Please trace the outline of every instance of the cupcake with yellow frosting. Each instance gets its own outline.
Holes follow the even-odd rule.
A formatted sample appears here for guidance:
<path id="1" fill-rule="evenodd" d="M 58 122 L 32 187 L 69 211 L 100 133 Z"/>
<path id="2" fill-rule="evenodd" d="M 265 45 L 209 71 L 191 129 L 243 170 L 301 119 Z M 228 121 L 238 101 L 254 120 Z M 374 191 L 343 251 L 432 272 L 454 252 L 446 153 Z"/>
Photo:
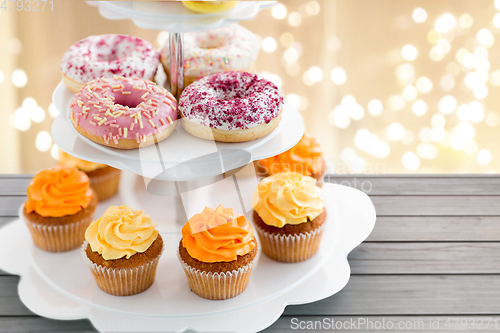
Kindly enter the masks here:
<path id="1" fill-rule="evenodd" d="M 326 170 L 326 164 L 323 156 L 321 147 L 315 138 L 304 134 L 300 141 L 293 147 L 287 151 L 275 156 L 257 161 L 256 164 L 258 174 L 264 177 L 270 176 L 282 172 L 296 172 L 306 176 L 314 177 L 318 181 L 318 185 L 321 186 Z"/>
<path id="2" fill-rule="evenodd" d="M 254 210 L 253 218 L 263 251 L 269 258 L 282 262 L 300 262 L 313 256 L 318 250 L 322 235 L 326 218 L 326 212 L 321 188 L 316 185 L 316 179 L 298 173 L 284 172 L 267 177 L 261 180 L 254 194 L 253 202 Z"/>
<path id="3" fill-rule="evenodd" d="M 74 167 L 57 166 L 50 169 L 42 171 L 33 177 L 27 191 L 28 198 L 23 207 L 23 216 L 36 246 L 46 251 L 59 252 L 71 250 L 80 246 L 84 239 L 85 230 L 92 221 L 94 212 L 98 202 L 95 192 L 91 189 L 87 175 Z"/>
<path id="4" fill-rule="evenodd" d="M 59 149 L 59 165 L 74 166 L 86 173 L 89 178 L 90 185 L 96 193 L 99 201 L 105 200 L 115 195 L 118 191 L 120 177 L 121 171 L 108 165 L 86 161 L 75 157 Z"/>
<path id="5" fill-rule="evenodd" d="M 220 204 L 216 209 L 207 207 L 200 213 L 196 214 L 189 219 L 182 229 L 182 240 L 180 241 L 178 253 L 180 262 L 185 272 L 191 290 L 200 297 L 213 300 L 222 300 L 234 297 L 243 292 L 247 286 L 257 253 L 257 244 L 250 224 L 243 215 L 236 215 L 231 208 L 225 208 Z"/>
<path id="6" fill-rule="evenodd" d="M 233 8 L 237 5 L 238 1 L 225 1 L 207 0 L 202 1 L 182 1 L 183 5 L 187 8 L 195 12 L 200 13 L 210 13 L 223 12 L 229 10 Z"/>
<path id="7" fill-rule="evenodd" d="M 85 241 L 82 248 L 82 254 L 92 273 L 99 288 L 109 294 L 117 296 L 128 296 L 137 294 L 146 290 L 153 284 L 159 259 L 163 250 L 163 241 L 150 217 L 142 211 L 132 209 L 126 205 L 122 206 L 109 206 L 100 218 L 90 224 L 85 233 Z"/>

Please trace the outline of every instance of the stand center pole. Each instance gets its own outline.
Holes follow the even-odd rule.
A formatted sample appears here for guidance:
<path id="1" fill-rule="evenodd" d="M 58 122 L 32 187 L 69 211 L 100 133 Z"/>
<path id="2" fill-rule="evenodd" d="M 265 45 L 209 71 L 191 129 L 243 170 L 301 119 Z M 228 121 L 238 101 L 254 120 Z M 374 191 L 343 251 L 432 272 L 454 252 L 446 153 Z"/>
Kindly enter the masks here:
<path id="1" fill-rule="evenodd" d="M 178 99 L 184 87 L 184 72 L 183 49 L 183 33 L 179 33 L 169 33 L 169 39 L 170 61 L 170 75 L 171 93 Z"/>

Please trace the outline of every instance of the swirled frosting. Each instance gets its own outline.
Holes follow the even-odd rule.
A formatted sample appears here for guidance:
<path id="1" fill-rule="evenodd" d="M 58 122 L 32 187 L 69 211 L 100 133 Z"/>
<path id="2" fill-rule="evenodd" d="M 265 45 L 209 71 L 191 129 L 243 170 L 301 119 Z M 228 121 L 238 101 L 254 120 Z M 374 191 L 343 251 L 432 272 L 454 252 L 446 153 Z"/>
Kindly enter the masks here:
<path id="1" fill-rule="evenodd" d="M 268 174 L 271 175 L 287 171 L 297 172 L 308 176 L 321 173 L 323 167 L 324 161 L 321 148 L 318 142 L 315 138 L 304 135 L 296 145 L 287 151 L 275 156 L 258 161 L 262 166 L 266 168 Z"/>
<path id="2" fill-rule="evenodd" d="M 28 213 L 35 212 L 44 217 L 58 217 L 75 214 L 89 205 L 93 193 L 89 185 L 89 179 L 85 173 L 80 171 L 76 167 L 62 166 L 57 166 L 47 170 L 43 170 L 33 177 L 27 191 L 28 198 L 25 203 L 25 207 Z"/>
<path id="3" fill-rule="evenodd" d="M 266 224 L 272 226 L 280 228 L 288 224 L 295 225 L 312 220 L 321 214 L 324 208 L 324 200 L 322 196 L 322 189 L 316 186 L 316 179 L 298 173 L 290 172 L 285 172 L 270 176 L 261 180 L 254 194 L 253 203 L 254 209 Z"/>
<path id="4" fill-rule="evenodd" d="M 252 228 L 250 224 L 243 215 L 235 215 L 232 208 L 225 208 L 220 204 L 215 210 L 211 208 L 207 207 L 200 213 L 196 214 L 190 218 L 182 229 L 183 238 L 182 243 L 191 257 L 203 262 L 227 262 L 236 260 L 238 255 L 242 256 L 252 251 L 255 246 L 255 241 Z"/>
<path id="5" fill-rule="evenodd" d="M 89 172 L 93 171 L 107 167 L 107 165 L 105 164 L 96 163 L 83 160 L 80 159 L 68 154 L 65 152 L 59 149 L 58 160 L 59 160 L 59 164 L 69 166 L 74 166 L 78 168 L 80 170 L 85 172 Z"/>
<path id="6" fill-rule="evenodd" d="M 157 238 L 159 232 L 155 229 L 156 223 L 152 222 L 150 217 L 141 210 L 134 210 L 124 204 L 123 206 L 110 206 L 99 219 L 91 223 L 85 233 L 85 239 L 90 244 L 92 251 L 97 252 L 106 260 L 118 259 L 125 256 L 128 260 L 133 254 L 145 252 Z"/>

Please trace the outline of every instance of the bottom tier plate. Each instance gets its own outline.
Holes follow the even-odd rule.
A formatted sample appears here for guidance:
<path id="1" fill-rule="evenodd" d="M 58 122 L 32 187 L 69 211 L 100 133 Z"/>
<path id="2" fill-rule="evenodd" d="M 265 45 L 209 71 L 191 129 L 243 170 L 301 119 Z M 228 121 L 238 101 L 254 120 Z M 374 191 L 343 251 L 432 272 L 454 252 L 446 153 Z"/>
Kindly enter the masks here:
<path id="1" fill-rule="evenodd" d="M 150 289 L 141 294 L 129 297 L 116 297 L 108 295 L 99 290 L 81 256 L 79 249 L 63 253 L 47 253 L 36 248 L 21 218 L 0 229 L 0 268 L 8 272 L 21 275 L 19 294 L 24 304 L 34 312 L 45 317 L 57 319 L 72 319 L 89 318 L 95 327 L 102 332 L 179 332 L 188 329 L 211 332 L 256 332 L 272 324 L 282 313 L 286 305 L 310 303 L 332 295 L 345 287 L 350 275 L 350 269 L 347 260 L 348 253 L 369 235 L 375 223 L 375 210 L 369 198 L 360 191 L 339 185 L 325 184 L 324 189 L 328 218 L 321 246 L 316 256 L 305 262 L 293 264 L 276 263 L 262 254 L 252 274 L 247 290 L 235 298 L 224 301 L 209 301 L 196 296 L 190 290 L 175 253 L 180 236 L 179 231 L 161 232 L 166 244 L 166 248 L 159 264 L 156 281 Z M 99 205 L 96 214 L 100 214 L 108 205 L 121 204 L 120 195 Z"/>

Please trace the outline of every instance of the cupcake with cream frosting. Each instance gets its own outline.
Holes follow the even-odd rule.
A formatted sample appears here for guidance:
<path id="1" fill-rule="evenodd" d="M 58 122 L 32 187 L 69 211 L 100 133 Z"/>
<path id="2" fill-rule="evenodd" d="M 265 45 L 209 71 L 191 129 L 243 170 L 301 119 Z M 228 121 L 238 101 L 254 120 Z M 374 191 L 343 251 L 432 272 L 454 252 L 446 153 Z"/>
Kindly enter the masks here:
<path id="1" fill-rule="evenodd" d="M 90 224 L 85 233 L 85 241 L 82 248 L 82 254 L 92 273 L 99 288 L 109 294 L 117 296 L 128 296 L 140 293 L 148 289 L 154 282 L 158 262 L 163 250 L 163 240 L 156 229 L 156 225 L 144 211 L 134 210 L 125 205 L 123 206 L 109 206 L 100 218 Z"/>
<path id="2" fill-rule="evenodd" d="M 182 239 L 179 245 L 179 260 L 185 272 L 191 290 L 199 296 L 210 300 L 222 300 L 234 297 L 243 292 L 247 286 L 257 253 L 257 243 L 253 234 L 252 227 L 243 215 L 236 215 L 231 208 L 225 208 L 220 204 L 216 209 L 207 207 L 200 213 L 196 214 L 189 219 L 182 229 Z"/>
<path id="3" fill-rule="evenodd" d="M 75 167 L 57 166 L 50 169 L 41 171 L 33 177 L 27 191 L 28 198 L 23 207 L 22 215 L 29 229 L 36 246 L 44 250 L 52 252 L 60 252 L 74 249 L 81 245 L 84 239 L 85 230 L 92 221 L 94 212 L 98 202 L 97 196 L 90 186 L 88 176 Z"/>
<path id="4" fill-rule="evenodd" d="M 59 149 L 59 155 L 58 157 L 60 165 L 73 166 L 86 173 L 89 178 L 90 185 L 97 194 L 99 201 L 105 200 L 115 195 L 118 191 L 120 177 L 121 171 L 108 165 L 86 161 L 75 157 Z"/>
<path id="5" fill-rule="evenodd" d="M 282 172 L 296 172 L 306 176 L 314 177 L 318 181 L 318 185 L 321 186 L 326 170 L 326 164 L 321 147 L 316 139 L 305 134 L 298 143 L 290 149 L 278 155 L 268 158 L 260 160 L 256 162 L 257 170 L 258 174 L 264 177 L 270 176 Z"/>
<path id="6" fill-rule="evenodd" d="M 311 257 L 317 252 L 321 239 L 326 218 L 326 212 L 321 188 L 316 185 L 316 179 L 298 173 L 284 172 L 267 177 L 261 180 L 255 192 L 253 200 L 254 212 L 253 216 L 256 229 L 260 239 L 263 252 L 272 259 L 282 262 L 297 262 L 305 260 Z"/>

